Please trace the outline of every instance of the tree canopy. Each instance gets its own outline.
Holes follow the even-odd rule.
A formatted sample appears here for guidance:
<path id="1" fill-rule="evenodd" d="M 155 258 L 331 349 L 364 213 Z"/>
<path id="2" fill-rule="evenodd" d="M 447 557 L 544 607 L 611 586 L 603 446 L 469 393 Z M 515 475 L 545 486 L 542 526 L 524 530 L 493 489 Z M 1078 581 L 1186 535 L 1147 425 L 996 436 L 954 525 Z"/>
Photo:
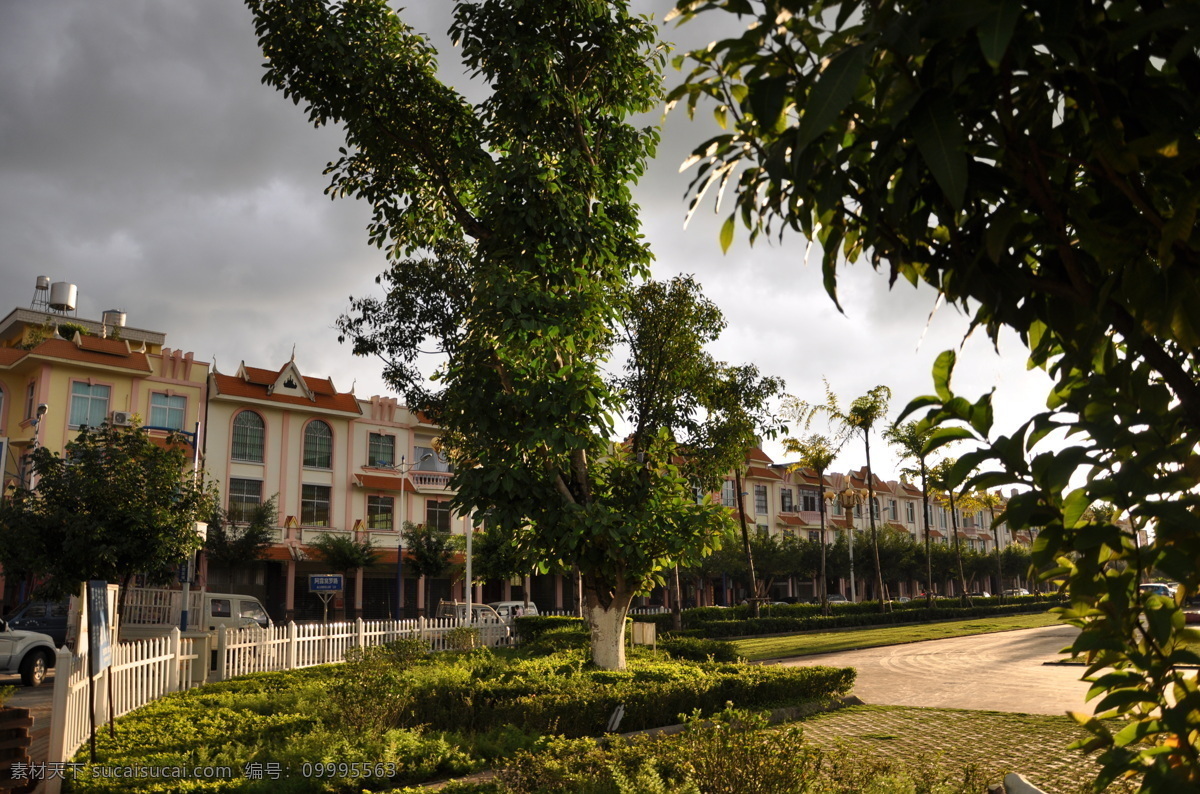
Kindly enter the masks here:
<path id="1" fill-rule="evenodd" d="M 1010 327 L 1029 348 L 1029 361 L 1056 378 L 1044 411 L 1008 435 L 993 435 L 991 395 L 970 402 L 949 386 L 954 354 L 942 354 L 934 368 L 934 393 L 909 405 L 932 410 L 927 423 L 982 442 L 982 451 L 962 454 L 956 478 L 985 463 L 973 486 L 1020 485 L 1002 516 L 1013 530 L 1040 526 L 1034 561 L 1066 579 L 1073 606 L 1064 616 L 1084 629 L 1073 647 L 1090 662 L 1089 676 L 1111 666 L 1093 689 L 1098 713 L 1130 719 L 1130 726 L 1114 734 L 1100 719 L 1086 722 L 1103 763 L 1098 786 L 1133 772 L 1152 790 L 1172 790 L 1200 783 L 1199 691 L 1179 665 L 1200 660 L 1187 645 L 1179 605 L 1141 596 L 1136 585 L 1155 566 L 1180 581 L 1186 598 L 1200 593 L 1200 496 L 1196 492 L 1200 413 L 1196 352 L 1200 339 L 1200 240 L 1194 230 L 1200 194 L 1200 58 L 1196 47 L 1200 5 L 1166 0 L 1009 0 L 971 4 L 921 1 L 685 0 L 677 7 L 684 19 L 712 9 L 751 16 L 751 28 L 686 56 L 695 67 L 669 98 L 689 104 L 712 100 L 727 130 L 696 148 L 693 201 L 711 184 L 736 186 L 736 208 L 721 230 L 726 246 L 740 217 L 752 236 L 796 230 L 822 245 L 825 288 L 836 302 L 839 265 L 865 256 L 895 281 L 927 282 L 995 339 Z M 1094 501 L 1109 502 L 1132 522 L 1132 530 L 1086 510 Z M 1070 446 L 1047 449 L 1044 439 L 1057 428 L 1070 432 Z M 1142 544 L 1135 530 L 1153 526 L 1152 542 Z"/>
<path id="2" fill-rule="evenodd" d="M 33 488 L 16 488 L 0 506 L 0 561 L 6 570 L 31 574 L 42 580 L 40 591 L 50 598 L 77 593 L 81 583 L 93 578 L 118 583 L 125 589 L 136 574 L 144 574 L 150 584 L 165 584 L 174 577 L 177 565 L 198 549 L 202 542 L 195 523 L 212 512 L 212 498 L 190 466 L 190 449 L 181 436 L 170 436 L 162 447 L 141 427 L 120 427 L 104 424 L 97 428 L 83 427 L 61 454 L 41 446 L 32 453 Z"/>
<path id="3" fill-rule="evenodd" d="M 331 195 L 361 198 L 373 207 L 368 239 L 389 254 L 384 297 L 359 299 L 338 326 L 357 354 L 381 356 L 387 381 L 442 429 L 442 442 L 456 466 L 451 484 L 458 512 L 487 514 L 487 522 L 547 569 L 579 569 L 593 638 L 593 659 L 603 667 L 624 667 L 623 622 L 632 596 L 658 582 L 667 567 L 696 558 L 717 541 L 726 519 L 719 507 L 696 503 L 693 484 L 679 465 L 678 444 L 666 427 L 640 434 L 633 449 L 612 443 L 615 414 L 622 410 L 617 392 L 602 373 L 631 283 L 647 275 L 650 258 L 629 192 L 658 143 L 657 129 L 633 127 L 627 118 L 658 106 L 665 52 L 650 21 L 630 15 L 625 2 L 488 0 L 456 4 L 451 34 L 461 45 L 463 63 L 491 92 L 475 107 L 436 78 L 434 54 L 425 39 L 407 27 L 384 1 L 248 0 L 267 62 L 264 81 L 305 107 L 312 124 L 342 124 L 348 145 L 328 168 Z M 445 356 L 432 385 L 420 374 L 420 351 L 433 349 Z M 730 393 L 759 382 L 740 369 L 724 380 Z"/>

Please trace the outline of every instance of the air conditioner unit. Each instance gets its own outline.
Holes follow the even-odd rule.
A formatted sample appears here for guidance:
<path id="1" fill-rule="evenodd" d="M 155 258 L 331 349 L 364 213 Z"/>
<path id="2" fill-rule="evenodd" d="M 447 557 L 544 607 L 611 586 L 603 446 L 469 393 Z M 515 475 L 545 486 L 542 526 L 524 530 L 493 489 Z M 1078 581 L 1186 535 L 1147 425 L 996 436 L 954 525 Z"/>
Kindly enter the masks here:
<path id="1" fill-rule="evenodd" d="M 112 425 L 126 427 L 133 425 L 133 413 L 126 411 L 114 411 L 112 414 Z"/>

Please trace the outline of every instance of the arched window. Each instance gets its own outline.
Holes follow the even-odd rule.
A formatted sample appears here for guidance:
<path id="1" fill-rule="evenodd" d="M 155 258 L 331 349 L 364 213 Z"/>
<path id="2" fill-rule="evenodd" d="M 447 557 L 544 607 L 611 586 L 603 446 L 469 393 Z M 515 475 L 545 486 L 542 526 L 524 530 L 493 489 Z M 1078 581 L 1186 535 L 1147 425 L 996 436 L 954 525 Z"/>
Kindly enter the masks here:
<path id="1" fill-rule="evenodd" d="M 332 432 L 328 424 L 318 419 L 309 423 L 305 430 L 304 439 L 304 460 L 303 465 L 307 467 L 328 469 L 332 468 Z"/>
<path id="2" fill-rule="evenodd" d="M 231 455 L 231 460 L 261 463 L 264 459 L 264 448 L 265 426 L 262 417 L 253 411 L 243 410 L 236 415 L 233 422 L 233 437 Z"/>

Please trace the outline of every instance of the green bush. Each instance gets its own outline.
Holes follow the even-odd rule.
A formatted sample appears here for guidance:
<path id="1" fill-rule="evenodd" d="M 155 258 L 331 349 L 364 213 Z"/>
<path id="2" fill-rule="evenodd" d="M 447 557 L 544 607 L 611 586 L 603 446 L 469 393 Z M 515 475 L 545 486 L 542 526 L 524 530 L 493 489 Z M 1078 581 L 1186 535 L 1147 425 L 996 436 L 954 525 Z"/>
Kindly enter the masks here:
<path id="1" fill-rule="evenodd" d="M 578 630 L 587 631 L 587 624 L 581 618 L 562 616 L 524 616 L 515 619 L 513 623 L 513 630 L 519 643 L 531 642 L 537 639 L 546 632 L 574 627 Z"/>
<path id="2" fill-rule="evenodd" d="M 337 676 L 330 679 L 326 690 L 332 715 L 336 725 L 350 732 L 378 733 L 401 723 L 403 716 L 411 701 L 408 682 L 402 675 L 403 667 L 393 662 L 385 647 L 363 649 L 354 648 L 347 651 L 345 663 Z"/>
<path id="3" fill-rule="evenodd" d="M 681 636 L 667 636 L 660 641 L 658 646 L 675 658 L 696 661 L 733 662 L 738 660 L 739 656 L 734 645 L 725 641 Z"/>
<path id="4" fill-rule="evenodd" d="M 470 626 L 459 626 L 450 630 L 446 635 L 446 643 L 449 649 L 462 651 L 471 650 L 481 647 L 480 638 L 480 633 L 478 629 Z"/>

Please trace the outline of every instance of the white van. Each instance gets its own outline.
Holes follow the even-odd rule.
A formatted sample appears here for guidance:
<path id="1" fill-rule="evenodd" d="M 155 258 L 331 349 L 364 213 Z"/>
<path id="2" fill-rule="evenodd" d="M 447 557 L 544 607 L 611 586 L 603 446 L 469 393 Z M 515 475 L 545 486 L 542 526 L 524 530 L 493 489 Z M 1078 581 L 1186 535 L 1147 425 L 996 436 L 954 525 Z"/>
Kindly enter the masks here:
<path id="1" fill-rule="evenodd" d="M 537 616 L 539 613 L 537 606 L 531 601 L 527 603 L 526 602 L 517 600 L 518 601 L 505 601 L 491 602 L 488 604 L 501 618 L 507 622 L 516 617 L 527 616 Z"/>
<path id="2" fill-rule="evenodd" d="M 256 597 L 250 595 L 194 591 L 189 594 L 189 631 L 214 632 L 220 627 L 235 629 L 253 626 L 269 629 L 272 625 L 265 609 Z M 128 591 L 120 629 L 121 640 L 163 636 L 180 624 L 182 597 L 181 591 L 144 588 L 133 588 Z"/>

